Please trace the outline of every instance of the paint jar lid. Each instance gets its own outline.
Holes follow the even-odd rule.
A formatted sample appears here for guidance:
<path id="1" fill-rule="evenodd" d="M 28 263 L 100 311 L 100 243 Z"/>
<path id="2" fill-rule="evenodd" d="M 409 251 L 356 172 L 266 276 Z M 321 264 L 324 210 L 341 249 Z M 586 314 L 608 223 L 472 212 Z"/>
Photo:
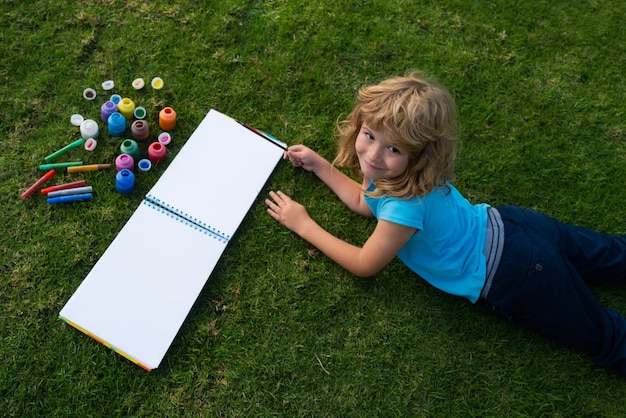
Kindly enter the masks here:
<path id="1" fill-rule="evenodd" d="M 87 139 L 84 145 L 85 150 L 89 151 L 93 151 L 97 146 L 97 142 L 94 138 L 90 138 L 88 139 Z"/>
<path id="2" fill-rule="evenodd" d="M 139 90 L 143 88 L 145 85 L 143 78 L 136 78 L 132 83 L 132 85 L 135 90 Z"/>
<path id="3" fill-rule="evenodd" d="M 73 114 L 70 119 L 71 124 L 75 126 L 80 126 L 84 120 L 84 118 L 82 115 L 78 114 Z"/>
<path id="4" fill-rule="evenodd" d="M 91 100 L 95 99 L 97 95 L 95 90 L 92 88 L 86 88 L 83 92 L 83 97 L 87 100 Z"/>
<path id="5" fill-rule="evenodd" d="M 158 142 L 164 145 L 167 145 L 171 143 L 172 137 L 171 139 L 171 134 L 168 132 L 163 132 L 158 135 Z"/>
<path id="6" fill-rule="evenodd" d="M 115 85 L 113 80 L 107 80 L 102 83 L 102 88 L 106 91 L 111 90 L 113 89 Z"/>
<path id="7" fill-rule="evenodd" d="M 159 90 L 163 88 L 164 84 L 164 82 L 162 78 L 158 77 L 154 77 L 151 81 L 151 85 L 154 89 Z"/>
<path id="8" fill-rule="evenodd" d="M 110 96 L 110 101 L 116 104 L 117 106 L 122 99 L 122 97 L 118 94 L 114 94 Z"/>
<path id="9" fill-rule="evenodd" d="M 140 120 L 145 118 L 146 114 L 146 109 L 143 107 L 140 106 L 135 108 L 134 113 L 133 113 L 135 118 Z"/>
<path id="10" fill-rule="evenodd" d="M 139 170 L 143 172 L 149 171 L 151 169 L 152 165 L 151 161 L 148 159 L 143 159 L 139 161 L 138 166 Z"/>

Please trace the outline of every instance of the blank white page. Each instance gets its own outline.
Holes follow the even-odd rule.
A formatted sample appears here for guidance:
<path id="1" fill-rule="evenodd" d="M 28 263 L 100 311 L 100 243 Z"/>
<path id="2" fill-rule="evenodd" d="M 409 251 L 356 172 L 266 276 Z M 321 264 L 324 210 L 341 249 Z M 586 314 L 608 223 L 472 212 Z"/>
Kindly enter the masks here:
<path id="1" fill-rule="evenodd" d="M 168 349 L 227 245 L 224 241 L 195 229 L 143 203 L 138 208 L 61 311 L 60 316 L 110 346 L 151 369 L 157 368 Z"/>
<path id="2" fill-rule="evenodd" d="M 229 237 L 233 235 L 283 154 L 284 150 L 272 142 L 249 130 L 233 119 L 212 109 L 203 120 L 165 172 L 148 193 L 148 198 L 157 199 L 172 208 L 215 228 Z"/>

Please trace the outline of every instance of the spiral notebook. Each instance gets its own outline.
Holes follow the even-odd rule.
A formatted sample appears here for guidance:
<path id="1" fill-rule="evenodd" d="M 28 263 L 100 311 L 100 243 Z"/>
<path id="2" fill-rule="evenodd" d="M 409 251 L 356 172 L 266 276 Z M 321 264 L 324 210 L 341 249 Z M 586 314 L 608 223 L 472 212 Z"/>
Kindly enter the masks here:
<path id="1" fill-rule="evenodd" d="M 221 256 L 283 154 L 286 145 L 267 134 L 246 126 L 215 110 L 211 110 L 185 144 L 60 312 L 59 318 L 145 369 L 150 370 L 158 367 Z"/>

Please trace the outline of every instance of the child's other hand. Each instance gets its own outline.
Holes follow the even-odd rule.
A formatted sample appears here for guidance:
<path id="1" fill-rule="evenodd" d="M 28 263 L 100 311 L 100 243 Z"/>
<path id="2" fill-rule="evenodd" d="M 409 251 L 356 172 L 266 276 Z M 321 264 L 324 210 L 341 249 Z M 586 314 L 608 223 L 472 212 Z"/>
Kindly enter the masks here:
<path id="1" fill-rule="evenodd" d="M 289 159 L 293 166 L 302 168 L 308 171 L 315 172 L 326 160 L 309 148 L 303 145 L 295 145 L 290 147 L 284 154 L 284 159 Z"/>
<path id="2" fill-rule="evenodd" d="M 276 192 L 270 191 L 270 199 L 266 199 L 265 202 L 268 207 L 267 211 L 273 218 L 292 231 L 298 233 L 298 228 L 303 226 L 310 217 L 304 206 L 298 203 L 280 191 Z"/>

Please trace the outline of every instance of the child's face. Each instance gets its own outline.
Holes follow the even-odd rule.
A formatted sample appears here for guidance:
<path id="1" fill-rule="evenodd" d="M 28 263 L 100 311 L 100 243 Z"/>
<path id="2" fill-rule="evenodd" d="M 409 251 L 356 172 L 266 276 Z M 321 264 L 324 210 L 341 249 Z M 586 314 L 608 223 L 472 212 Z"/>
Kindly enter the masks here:
<path id="1" fill-rule="evenodd" d="M 386 134 L 383 130 L 376 131 L 363 124 L 358 134 L 355 145 L 356 152 L 360 163 L 361 170 L 366 177 L 373 180 L 382 179 L 392 179 L 405 173 L 408 167 L 409 161 L 409 154 L 405 151 L 394 147 Z"/>

